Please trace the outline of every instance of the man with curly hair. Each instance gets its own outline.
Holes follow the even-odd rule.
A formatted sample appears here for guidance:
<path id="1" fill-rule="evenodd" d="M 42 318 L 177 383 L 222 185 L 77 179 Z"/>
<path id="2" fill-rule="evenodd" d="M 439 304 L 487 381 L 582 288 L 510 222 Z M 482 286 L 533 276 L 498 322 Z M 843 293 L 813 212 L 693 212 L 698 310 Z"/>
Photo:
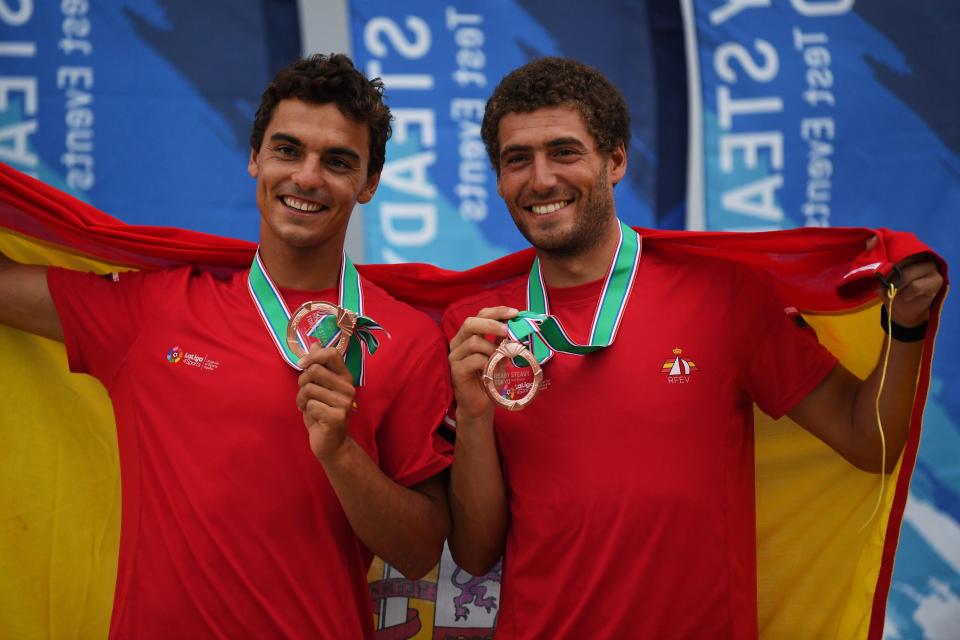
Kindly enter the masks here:
<path id="1" fill-rule="evenodd" d="M 122 502 L 119 560 L 110 638 L 373 638 L 373 623 L 366 574 L 373 552 L 414 579 L 436 564 L 450 525 L 444 480 L 450 447 L 434 436 L 451 398 L 445 343 L 435 323 L 359 277 L 342 250 L 347 226 L 354 205 L 371 200 L 378 183 L 391 123 L 379 80 L 368 81 L 343 54 L 300 59 L 278 73 L 264 93 L 253 128 L 249 163 L 261 219 L 259 250 L 250 269 L 223 279 L 188 267 L 116 274 L 110 277 L 18 264 L 0 255 L 0 322 L 65 343 L 71 370 L 96 376 L 109 392 L 115 413 L 120 454 Z M 348 343 L 345 361 L 336 348 L 288 344 L 288 314 L 307 301 L 337 302 L 360 315 L 356 332 L 367 334 Z M 376 349 L 377 322 L 390 333 Z"/>
<path id="2" fill-rule="evenodd" d="M 786 414 L 861 469 L 879 473 L 895 465 L 905 441 L 922 343 L 914 340 L 943 281 L 932 261 L 905 265 L 890 361 L 882 408 L 888 450 L 884 461 L 873 413 L 880 377 L 877 369 L 863 382 L 850 373 L 803 327 L 794 322 L 752 272 L 720 259 L 686 255 L 679 257 L 644 248 L 638 233 L 617 219 L 613 189 L 626 176 L 629 116 L 620 92 L 598 71 L 572 60 L 545 57 L 506 75 L 487 104 L 481 132 L 498 179 L 498 190 L 519 229 L 537 251 L 532 273 L 456 303 L 446 311 L 442 325 L 449 340 L 457 433 L 450 489 L 452 520 L 450 548 L 461 567 L 482 576 L 503 556 L 502 582 L 496 636 L 507 638 L 755 638 L 757 634 L 752 404 L 774 417 Z M 481 378 L 497 345 L 488 339 L 508 336 L 505 321 L 518 318 L 518 308 L 556 318 L 566 334 L 550 333 L 551 349 L 534 339 L 533 356 L 544 365 L 539 396 L 521 412 L 495 408 Z M 519 367 L 497 383 L 507 406 L 536 380 Z"/>

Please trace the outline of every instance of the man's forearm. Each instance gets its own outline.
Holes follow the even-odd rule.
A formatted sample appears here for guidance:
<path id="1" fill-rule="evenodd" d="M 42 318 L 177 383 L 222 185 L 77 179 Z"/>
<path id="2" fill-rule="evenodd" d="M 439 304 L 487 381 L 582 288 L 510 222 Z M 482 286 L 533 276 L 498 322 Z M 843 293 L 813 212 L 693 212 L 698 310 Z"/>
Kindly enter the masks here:
<path id="1" fill-rule="evenodd" d="M 416 486 L 424 492 L 401 486 L 386 476 L 381 470 L 352 438 L 347 438 L 340 450 L 330 459 L 323 462 L 323 466 L 353 529 L 362 542 L 374 553 L 412 579 L 420 578 L 436 564 L 442 552 L 443 542 L 449 531 L 450 523 L 443 479 L 439 475 Z"/>
<path id="2" fill-rule="evenodd" d="M 892 471 L 898 460 L 906 441 L 915 395 L 918 370 L 922 355 L 924 342 L 902 342 L 891 339 L 891 348 L 880 401 L 880 411 L 886 447 L 886 456 L 883 467 L 886 472 Z M 862 440 L 871 443 L 864 450 L 864 466 L 879 472 L 882 449 L 877 422 L 876 399 L 880 389 L 886 344 L 884 344 L 877 365 L 859 389 L 856 397 L 854 411 L 854 428 Z"/>
<path id="3" fill-rule="evenodd" d="M 62 327 L 47 284 L 47 267 L 21 264 L 0 253 L 0 323 L 48 338 L 60 341 L 64 340 Z"/>
<path id="4" fill-rule="evenodd" d="M 503 554 L 509 518 L 500 460 L 496 449 L 492 418 L 471 419 L 457 414 L 458 425 L 450 487 L 450 507 L 453 520 L 449 544 L 455 560 L 471 574 L 480 575 L 486 573 Z"/>

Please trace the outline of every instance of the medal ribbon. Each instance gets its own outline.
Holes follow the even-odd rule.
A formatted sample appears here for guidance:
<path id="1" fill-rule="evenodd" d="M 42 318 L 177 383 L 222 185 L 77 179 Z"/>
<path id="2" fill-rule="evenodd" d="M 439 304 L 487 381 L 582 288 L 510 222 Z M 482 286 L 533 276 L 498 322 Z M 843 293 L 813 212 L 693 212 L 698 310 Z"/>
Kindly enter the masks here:
<path id="1" fill-rule="evenodd" d="M 364 377 L 364 347 L 372 357 L 379 346 L 379 339 L 372 331 L 384 329 L 370 318 L 363 315 L 363 298 L 358 271 L 345 253 L 342 257 L 338 297 L 338 305 L 357 314 L 356 326 L 350 340 L 345 359 L 345 363 L 353 378 L 355 385 L 362 386 Z M 248 289 L 255 305 L 270 335 L 284 360 L 296 370 L 303 370 L 297 365 L 299 358 L 286 343 L 287 326 L 292 314 L 263 264 L 258 250 L 251 266 L 248 278 Z M 324 317 L 308 334 L 318 339 L 324 347 L 335 344 L 341 334 L 334 315 Z M 303 336 L 297 335 L 302 347 L 307 350 Z M 322 336 L 331 336 L 326 341 Z"/>
<path id="2" fill-rule="evenodd" d="M 556 317 L 549 315 L 549 301 L 540 270 L 539 259 L 535 259 L 528 280 L 527 300 L 529 310 L 520 312 L 517 317 L 507 322 L 508 333 L 513 339 L 527 344 L 537 361 L 542 364 L 549 360 L 555 352 L 583 356 L 611 345 L 614 341 L 630 295 L 637 272 L 641 250 L 641 240 L 639 234 L 627 225 L 620 221 L 620 237 L 615 255 L 603 286 L 591 330 L 589 342 L 584 345 L 576 343 L 569 337 Z M 526 363 L 515 362 L 520 367 Z"/>

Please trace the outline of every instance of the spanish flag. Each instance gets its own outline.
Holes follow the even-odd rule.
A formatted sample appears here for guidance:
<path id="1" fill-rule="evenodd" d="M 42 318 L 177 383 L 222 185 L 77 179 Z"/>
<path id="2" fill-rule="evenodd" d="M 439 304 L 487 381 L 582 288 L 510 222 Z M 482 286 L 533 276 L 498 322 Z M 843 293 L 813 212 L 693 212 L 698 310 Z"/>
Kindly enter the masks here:
<path id="1" fill-rule="evenodd" d="M 60 344 L 0 326 L 0 598 L 0 638 L 105 638 L 112 610 L 120 527 L 120 474 L 113 414 L 104 389 L 92 378 L 68 373 L 64 348 Z M 906 448 L 896 470 L 885 478 L 881 495 L 881 476 L 858 471 L 787 418 L 775 422 L 756 412 L 756 463 L 758 615 L 761 638 L 880 639 L 899 532 L 918 445 L 944 288 L 932 308 Z M 740 262 L 763 273 L 816 331 L 821 342 L 857 375 L 865 378 L 879 359 L 885 336 L 878 323 L 876 276 L 889 276 L 898 261 L 929 249 L 908 233 L 849 228 L 798 230 L 751 234 L 702 233 L 641 230 L 646 247 L 681 256 L 694 253 Z M 152 269 L 187 263 L 220 272 L 248 268 L 255 248 L 251 243 L 176 229 L 126 225 L 61 192 L 0 164 L 0 251 L 19 262 L 56 265 L 105 273 L 129 269 Z M 465 272 L 449 272 L 424 264 L 360 266 L 362 274 L 397 297 L 436 316 L 453 300 L 528 272 L 534 255 L 529 249 Z M 422 620 L 415 638 L 432 638 L 432 620 Z"/>

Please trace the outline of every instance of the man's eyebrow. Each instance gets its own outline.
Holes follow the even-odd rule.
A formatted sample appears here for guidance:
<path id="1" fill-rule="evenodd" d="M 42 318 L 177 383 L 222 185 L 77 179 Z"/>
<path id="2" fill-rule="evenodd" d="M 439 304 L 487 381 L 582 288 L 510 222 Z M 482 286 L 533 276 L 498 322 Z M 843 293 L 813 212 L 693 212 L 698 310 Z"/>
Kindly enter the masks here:
<path id="1" fill-rule="evenodd" d="M 511 144 L 501 149 L 501 155 L 518 152 L 529 151 L 532 147 L 529 145 Z"/>
<path id="2" fill-rule="evenodd" d="M 359 153 L 353 149 L 348 147 L 330 147 L 325 150 L 326 154 L 342 156 L 346 156 L 358 162 L 362 159 Z"/>
<path id="3" fill-rule="evenodd" d="M 569 145 L 573 144 L 578 146 L 585 147 L 586 145 L 579 139 L 575 137 L 569 136 L 571 137 L 563 137 L 552 140 L 547 143 L 547 148 L 553 147 Z"/>
<path id="4" fill-rule="evenodd" d="M 330 147 L 324 149 L 324 153 L 331 155 L 345 156 L 359 162 L 361 158 L 360 154 L 355 150 L 349 147 Z M 281 132 L 276 132 L 269 137 L 272 142 L 286 142 L 294 145 L 300 147 L 304 146 L 302 141 L 293 135 Z"/>
<path id="5" fill-rule="evenodd" d="M 297 146 L 303 146 L 302 141 L 296 137 L 292 135 L 280 132 L 278 132 L 271 135 L 270 140 L 274 142 L 287 142 Z"/>
<path id="6" fill-rule="evenodd" d="M 553 148 L 568 145 L 574 145 L 582 147 L 587 147 L 581 140 L 575 137 L 570 136 L 553 139 L 546 143 L 546 148 Z M 512 153 L 528 151 L 533 147 L 530 145 L 511 144 L 501 149 L 501 155 Z"/>

